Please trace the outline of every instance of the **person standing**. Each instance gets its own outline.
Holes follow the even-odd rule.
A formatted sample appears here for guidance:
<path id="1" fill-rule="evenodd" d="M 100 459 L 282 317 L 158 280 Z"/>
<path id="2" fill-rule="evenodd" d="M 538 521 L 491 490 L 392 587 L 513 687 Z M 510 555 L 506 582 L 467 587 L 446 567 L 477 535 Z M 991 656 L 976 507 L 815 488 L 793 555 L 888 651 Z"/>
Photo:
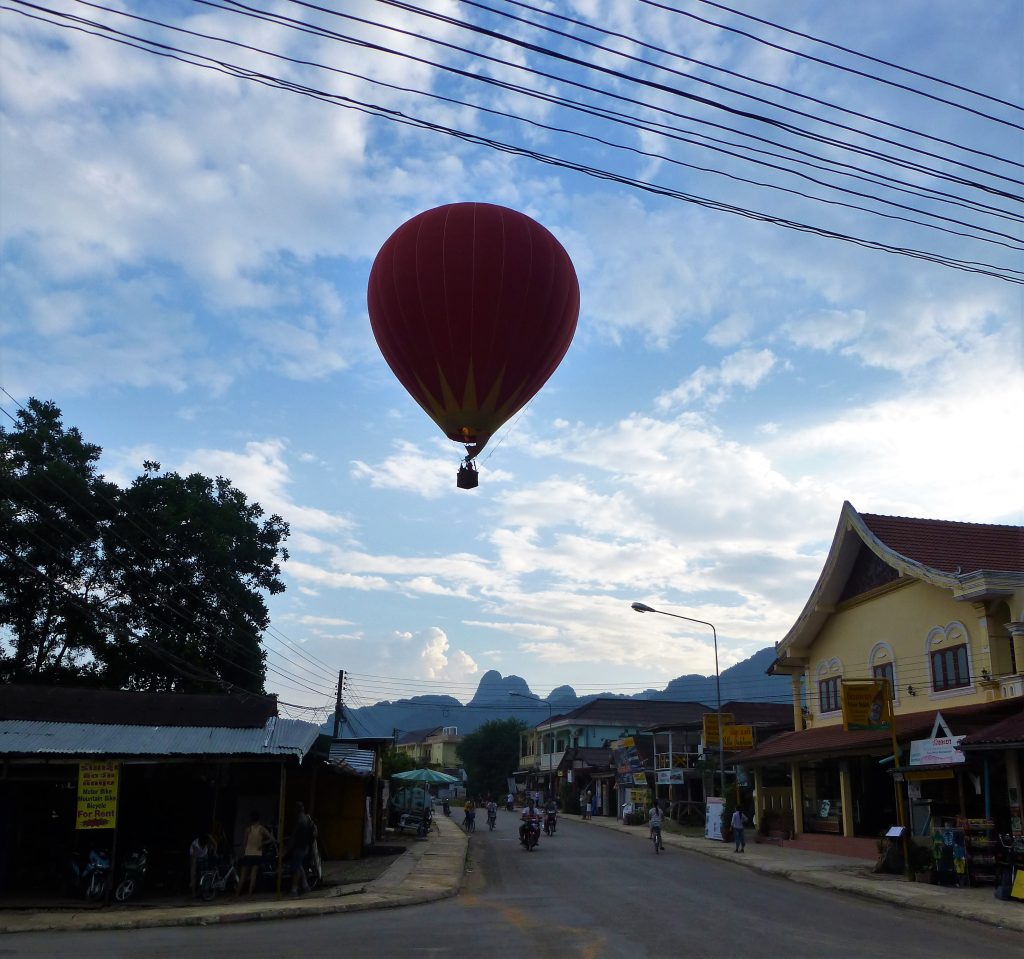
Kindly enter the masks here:
<path id="1" fill-rule="evenodd" d="M 741 853 L 745 851 L 745 840 L 744 829 L 746 822 L 746 818 L 738 807 L 733 812 L 730 823 L 732 829 L 735 847 L 734 852 Z"/>
<path id="2" fill-rule="evenodd" d="M 273 838 L 270 832 L 260 821 L 260 813 L 254 809 L 250 816 L 250 822 L 245 831 L 243 839 L 243 854 L 240 864 L 240 879 L 237 893 L 239 897 L 246 889 L 246 883 L 248 879 L 248 894 L 252 895 L 255 890 L 262 860 L 264 843 L 271 842 Z"/>
<path id="3" fill-rule="evenodd" d="M 291 878 L 291 895 L 296 897 L 310 890 L 305 868 L 315 837 L 315 829 L 312 818 L 306 813 L 302 802 L 296 802 L 296 809 L 297 817 L 292 835 L 290 860 Z"/>
<path id="4" fill-rule="evenodd" d="M 584 819 L 592 819 L 592 792 L 588 789 L 585 795 L 585 810 Z"/>

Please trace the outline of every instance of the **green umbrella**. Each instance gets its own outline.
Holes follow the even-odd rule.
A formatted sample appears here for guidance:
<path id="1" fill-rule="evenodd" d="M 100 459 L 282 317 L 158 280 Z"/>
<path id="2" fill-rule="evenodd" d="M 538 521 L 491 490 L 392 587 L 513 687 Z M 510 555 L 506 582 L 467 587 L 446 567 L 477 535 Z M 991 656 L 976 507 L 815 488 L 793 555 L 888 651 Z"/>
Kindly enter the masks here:
<path id="1" fill-rule="evenodd" d="M 460 782 L 458 778 L 433 769 L 421 768 L 393 774 L 391 778 L 410 783 L 445 784 L 450 784 Z"/>

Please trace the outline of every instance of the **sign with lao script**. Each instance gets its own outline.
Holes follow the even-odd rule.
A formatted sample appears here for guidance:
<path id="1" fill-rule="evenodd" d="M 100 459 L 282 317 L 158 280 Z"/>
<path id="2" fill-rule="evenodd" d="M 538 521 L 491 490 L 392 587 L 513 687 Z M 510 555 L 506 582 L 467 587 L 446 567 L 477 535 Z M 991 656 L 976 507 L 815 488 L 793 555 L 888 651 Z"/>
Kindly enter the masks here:
<path id="1" fill-rule="evenodd" d="M 116 825 L 117 798 L 119 779 L 119 763 L 111 761 L 105 762 L 83 762 L 79 764 L 76 824 L 76 829 L 113 829 Z"/>
<path id="2" fill-rule="evenodd" d="M 710 746 L 718 743 L 719 737 L 719 713 L 705 713 L 703 716 L 703 736 L 705 745 Z M 721 723 L 723 727 L 733 724 L 735 720 L 734 714 L 728 713 L 721 713 Z"/>
<path id="3" fill-rule="evenodd" d="M 871 680 L 843 680 L 841 687 L 841 700 L 844 730 L 889 730 L 891 719 L 889 685 L 884 678 Z"/>
<path id="4" fill-rule="evenodd" d="M 960 764 L 965 762 L 965 755 L 960 749 L 960 744 L 965 737 L 961 735 L 912 741 L 909 765 L 913 767 L 935 765 Z"/>
<path id="5" fill-rule="evenodd" d="M 734 725 L 724 725 L 722 732 L 723 746 L 724 750 L 735 751 L 754 748 L 754 742 L 753 725 Z"/>

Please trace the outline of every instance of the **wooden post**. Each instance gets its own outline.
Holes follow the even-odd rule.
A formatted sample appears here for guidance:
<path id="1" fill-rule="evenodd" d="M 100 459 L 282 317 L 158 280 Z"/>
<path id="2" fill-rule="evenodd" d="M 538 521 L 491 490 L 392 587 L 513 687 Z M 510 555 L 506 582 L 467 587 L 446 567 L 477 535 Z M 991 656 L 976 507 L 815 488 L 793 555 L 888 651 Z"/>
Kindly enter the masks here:
<path id="1" fill-rule="evenodd" d="M 284 848 L 284 833 L 286 790 L 286 761 L 282 761 L 280 768 L 279 803 L 277 846 L 277 861 L 276 894 L 279 900 L 282 896 L 283 862 Z"/>

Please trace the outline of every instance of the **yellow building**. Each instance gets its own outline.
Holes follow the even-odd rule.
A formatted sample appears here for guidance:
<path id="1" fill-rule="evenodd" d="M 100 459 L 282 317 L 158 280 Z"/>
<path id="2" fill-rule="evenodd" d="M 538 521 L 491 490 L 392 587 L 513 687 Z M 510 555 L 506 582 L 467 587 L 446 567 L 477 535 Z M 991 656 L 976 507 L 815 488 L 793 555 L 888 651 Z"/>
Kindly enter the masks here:
<path id="1" fill-rule="evenodd" d="M 956 817 L 995 816 L 1009 827 L 1014 802 L 1019 823 L 1020 773 L 1014 750 L 979 752 L 958 749 L 962 738 L 1024 712 L 1024 528 L 862 514 L 845 502 L 825 566 L 800 616 L 777 646 L 773 673 L 791 675 L 794 729 L 736 758 L 755 773 L 756 815 L 772 817 L 790 833 L 823 832 L 848 837 L 874 837 L 897 821 L 891 732 L 884 729 L 844 729 L 842 686 L 852 680 L 886 679 L 891 690 L 897 740 L 908 823 L 919 836 Z"/>
<path id="2" fill-rule="evenodd" d="M 410 732 L 403 735 L 396 743 L 396 750 L 411 757 L 418 767 L 429 767 L 455 774 L 460 770 L 460 762 L 457 755 L 457 748 L 464 738 L 459 735 L 457 727 L 451 726 L 440 726 Z"/>

